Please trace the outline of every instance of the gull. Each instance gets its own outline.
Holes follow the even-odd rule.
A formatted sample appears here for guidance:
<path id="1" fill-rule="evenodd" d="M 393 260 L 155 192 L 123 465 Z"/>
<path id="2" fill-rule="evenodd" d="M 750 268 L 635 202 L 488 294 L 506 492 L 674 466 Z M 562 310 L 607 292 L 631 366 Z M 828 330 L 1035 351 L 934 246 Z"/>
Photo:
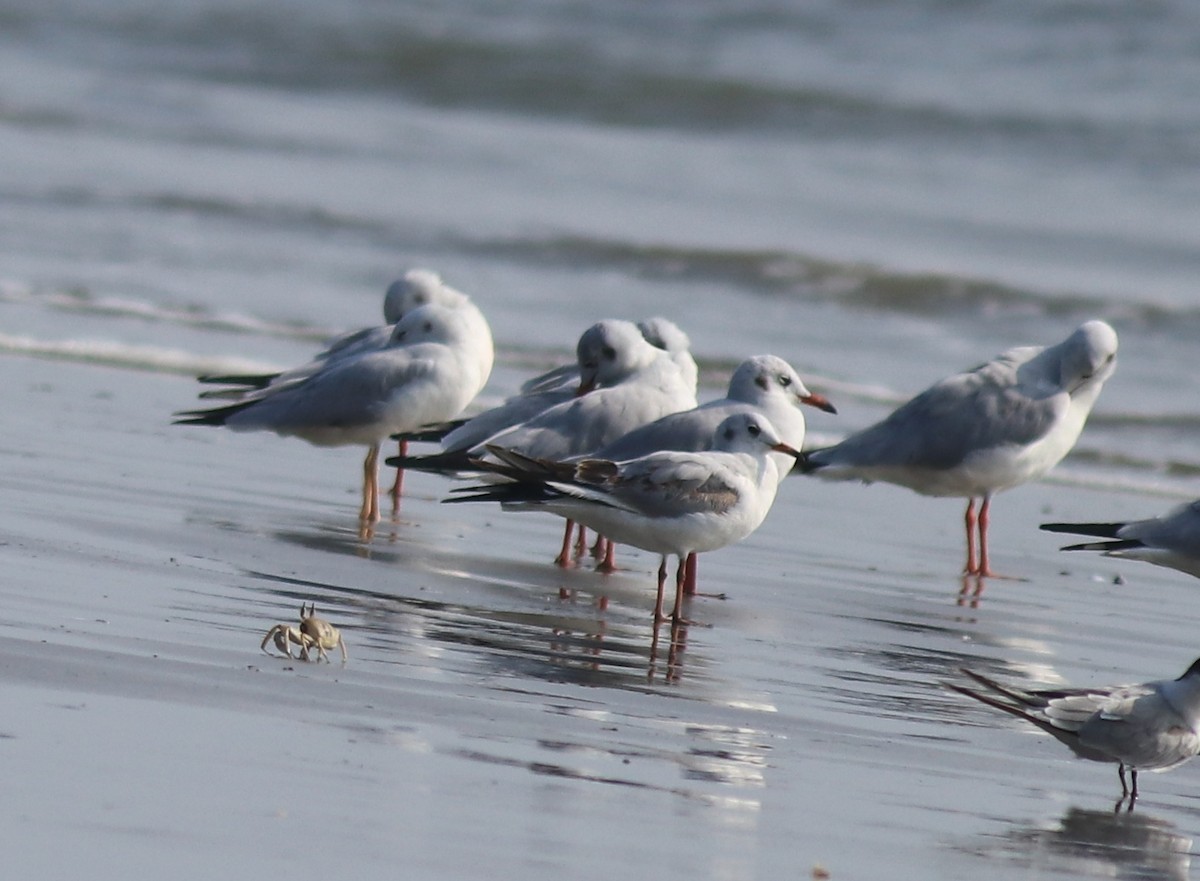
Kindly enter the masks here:
<path id="1" fill-rule="evenodd" d="M 564 458 L 593 450 L 616 439 L 634 428 L 670 413 L 696 406 L 695 387 L 668 354 L 646 342 L 634 324 L 624 321 L 606 320 L 594 327 L 599 339 L 597 355 L 582 360 L 580 384 L 574 397 L 543 412 L 533 418 L 491 436 L 487 442 L 540 458 Z"/>
<path id="2" fill-rule="evenodd" d="M 1115 368 L 1117 335 L 1107 323 L 1089 320 L 1056 346 L 1012 348 L 973 370 L 945 378 L 899 408 L 884 420 L 851 436 L 839 444 L 806 454 L 800 470 L 828 479 L 891 482 L 929 496 L 967 497 L 966 521 L 967 547 L 966 575 L 993 576 L 989 563 L 987 537 L 991 496 L 998 492 L 1043 476 L 1073 448 L 1102 386 Z M 979 556 L 976 560 L 975 531 L 978 527 Z M 976 498 L 983 500 L 977 517 L 975 508 Z"/>
<path id="3" fill-rule="evenodd" d="M 1101 537 L 1109 540 L 1083 543 L 1066 546 L 1062 550 L 1100 550 L 1107 556 L 1140 560 L 1182 571 L 1200 578 L 1200 499 L 1178 506 L 1160 517 L 1126 522 L 1100 523 L 1043 523 L 1040 528 L 1047 531 Z"/>
<path id="4" fill-rule="evenodd" d="M 657 348 L 666 351 L 682 373 L 685 383 L 694 389 L 698 382 L 698 367 L 690 351 L 690 340 L 685 332 L 673 322 L 663 317 L 653 317 L 636 323 L 645 340 Z M 580 372 L 577 364 L 566 364 L 526 381 L 519 389 L 524 394 L 556 391 L 572 394 L 580 385 Z"/>
<path id="5" fill-rule="evenodd" d="M 220 383 L 239 387 L 201 393 L 202 398 L 214 397 L 241 401 L 254 397 L 261 390 L 269 387 L 277 389 L 305 380 L 334 362 L 390 346 L 394 325 L 406 315 L 424 305 L 437 305 L 461 312 L 467 337 L 460 344 L 477 362 L 478 386 L 471 395 L 473 399 L 488 381 L 494 361 L 494 343 L 487 320 L 467 295 L 445 284 L 438 273 L 418 268 L 410 270 L 389 285 L 385 295 L 383 309 L 386 324 L 354 331 L 335 340 L 306 364 L 280 373 L 245 375 L 201 376 L 201 383 Z M 393 503 L 397 505 L 402 490 L 403 470 L 398 469 L 391 490 Z M 399 455 L 407 454 L 407 440 L 400 437 Z"/>
<path id="6" fill-rule="evenodd" d="M 440 438 L 443 454 L 463 453 L 481 445 L 500 432 L 535 418 L 556 405 L 569 402 L 580 394 L 581 374 L 591 371 L 590 385 L 597 387 L 610 387 L 626 379 L 638 367 L 633 358 L 645 358 L 647 349 L 613 346 L 614 331 L 609 322 L 601 321 L 585 330 L 576 344 L 576 364 L 557 369 L 552 380 L 546 379 L 551 374 L 544 374 L 522 387 L 523 393 L 509 398 L 503 403 L 457 425 L 453 425 Z M 690 374 L 675 351 L 665 349 L 680 369 L 683 385 L 695 392 L 695 362 L 688 356 L 692 369 Z M 653 343 L 646 335 L 643 321 L 638 326 L 646 340 Z M 425 439 L 431 437 L 431 432 L 424 432 L 420 435 Z M 683 334 L 676 326 L 670 325 L 678 335 Z M 683 349 L 686 356 L 686 335 Z"/>
<path id="7" fill-rule="evenodd" d="M 452 473 L 495 470 L 497 462 L 488 452 L 493 445 L 533 458 L 556 461 L 586 454 L 659 417 L 696 406 L 695 392 L 669 355 L 646 342 L 635 325 L 628 321 L 604 320 L 589 329 L 597 338 L 596 355 L 581 361 L 581 383 L 576 396 L 546 410 L 528 421 L 496 433 L 473 447 L 425 457 L 407 457 L 386 460 L 390 465 Z M 557 562 L 565 567 L 570 557 L 570 523 Z"/>
<path id="8" fill-rule="evenodd" d="M 982 693 L 956 684 L 947 684 L 950 689 L 1030 722 L 1065 744 L 1081 759 L 1117 763 L 1123 798 L 1130 797 L 1130 809 L 1138 797 L 1137 778 L 1139 770 L 1164 771 L 1183 763 L 1200 752 L 1200 658 L 1178 678 L 1115 687 L 1023 690 L 1007 686 L 967 669 L 961 671 L 993 694 Z M 1126 785 L 1125 770 L 1130 770 L 1131 787 Z"/>
<path id="9" fill-rule="evenodd" d="M 618 542 L 660 554 L 655 612 L 656 625 L 665 618 L 661 607 L 669 555 L 679 557 L 673 619 L 680 620 L 687 555 L 717 549 L 746 538 L 763 522 L 773 503 L 779 482 L 778 470 L 770 452 L 786 453 L 795 461 L 800 452 L 785 444 L 764 415 L 738 412 L 720 422 L 708 451 L 661 451 L 621 462 L 591 457 L 572 462 L 550 462 L 491 445 L 490 452 L 512 467 L 510 483 L 469 488 L 473 494 L 447 500 L 452 502 L 499 501 L 506 510 L 544 510 L 585 525 Z"/>
<path id="10" fill-rule="evenodd" d="M 478 359 L 480 375 L 486 379 L 490 374 L 494 358 L 494 348 L 490 329 L 481 312 L 466 295 L 445 284 L 437 273 L 424 269 L 412 269 L 388 286 L 384 299 L 383 310 L 385 324 L 353 331 L 333 340 L 307 363 L 283 372 L 239 375 L 206 375 L 198 378 L 201 383 L 233 385 L 239 388 L 202 392 L 201 397 L 241 399 L 269 385 L 292 382 L 310 375 L 332 360 L 359 355 L 367 351 L 383 348 L 389 344 L 394 324 L 415 308 L 429 303 L 462 310 L 467 316 L 472 339 L 469 344 Z"/>
<path id="11" fill-rule="evenodd" d="M 779 356 L 767 354 L 753 356 L 742 361 L 731 376 L 726 397 L 708 402 L 694 409 L 668 415 L 632 431 L 594 453 L 595 457 L 621 461 L 664 450 L 696 451 L 710 448 L 717 428 L 724 419 L 736 413 L 760 413 L 765 415 L 786 445 L 795 450 L 802 450 L 807 426 L 800 405 L 808 405 L 829 413 L 837 413 L 835 407 L 823 396 L 809 391 L 792 366 Z M 773 452 L 780 482 L 789 474 L 796 460 L 788 454 Z M 690 555 L 686 562 L 687 569 L 685 591 L 690 594 L 695 590 L 695 557 Z M 611 558 L 606 556 L 607 568 L 611 568 Z"/>
<path id="12" fill-rule="evenodd" d="M 394 327 L 389 346 L 334 360 L 304 378 L 281 385 L 271 384 L 238 402 L 220 408 L 177 413 L 177 424 L 224 426 L 236 431 L 269 430 L 283 436 L 296 436 L 318 446 L 368 445 L 364 468 L 362 520 L 372 523 L 379 519 L 377 469 L 380 443 L 394 432 L 453 418 L 469 403 L 481 385 L 478 360 L 469 348 L 472 332 L 466 317 L 460 311 L 428 304 L 411 311 Z"/>
<path id="13" fill-rule="evenodd" d="M 385 310 L 401 316 L 424 305 L 438 305 L 458 311 L 465 320 L 468 336 L 465 346 L 477 363 L 479 382 L 472 399 L 482 390 L 490 376 L 494 361 L 494 343 L 489 324 L 483 314 L 467 295 L 444 283 L 439 275 L 429 270 L 413 269 L 389 286 L 385 296 Z M 397 469 L 391 492 L 394 507 L 398 502 L 402 489 L 403 469 Z M 408 451 L 407 440 L 399 439 L 398 454 L 403 457 Z"/>

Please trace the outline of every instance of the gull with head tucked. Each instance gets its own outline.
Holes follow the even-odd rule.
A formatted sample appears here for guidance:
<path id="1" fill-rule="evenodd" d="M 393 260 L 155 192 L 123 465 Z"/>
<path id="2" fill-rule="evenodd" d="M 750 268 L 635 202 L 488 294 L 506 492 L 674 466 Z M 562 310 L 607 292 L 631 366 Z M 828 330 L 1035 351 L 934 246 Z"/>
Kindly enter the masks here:
<path id="1" fill-rule="evenodd" d="M 492 470 L 501 465 L 489 451 L 495 446 L 533 458 L 556 461 L 587 454 L 638 427 L 664 415 L 696 406 L 695 392 L 669 354 L 649 344 L 631 321 L 605 320 L 594 324 L 580 339 L 580 383 L 576 395 L 522 423 L 496 433 L 474 446 L 432 456 L 389 459 L 387 464 L 457 474 Z M 564 533 L 563 548 L 555 562 L 566 566 L 570 555 L 570 523 Z"/>
<path id="2" fill-rule="evenodd" d="M 364 464 L 363 505 L 359 517 L 369 523 L 379 519 L 377 468 L 380 443 L 392 433 L 456 417 L 481 387 L 480 363 L 470 349 L 471 331 L 463 313 L 434 304 L 416 308 L 394 326 L 389 345 L 354 356 L 332 360 L 306 377 L 286 384 L 271 384 L 233 404 L 219 408 L 178 413 L 177 424 L 223 426 L 235 431 L 268 430 L 284 436 L 296 436 L 318 446 L 367 445 L 369 450 Z"/>
<path id="3" fill-rule="evenodd" d="M 836 445 L 806 454 L 800 470 L 826 479 L 892 482 L 926 495 L 968 498 L 966 520 L 967 548 L 966 575 L 991 576 L 987 539 L 991 496 L 1040 477 L 1057 464 L 1074 446 L 1102 387 L 1115 368 L 1118 336 L 1105 321 L 1089 320 L 1056 346 L 1012 348 L 973 370 L 945 378 L 905 404 L 882 421 L 855 434 Z M 983 500 L 977 516 L 976 499 Z M 978 557 L 974 540 L 978 528 Z"/>

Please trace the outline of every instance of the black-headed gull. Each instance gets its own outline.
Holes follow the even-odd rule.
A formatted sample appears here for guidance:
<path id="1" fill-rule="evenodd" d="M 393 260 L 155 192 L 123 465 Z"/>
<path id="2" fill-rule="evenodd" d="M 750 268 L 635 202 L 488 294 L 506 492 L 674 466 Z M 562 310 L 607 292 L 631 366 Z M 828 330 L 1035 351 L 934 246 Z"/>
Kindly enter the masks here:
<path id="1" fill-rule="evenodd" d="M 493 446 L 489 450 L 511 467 L 512 482 L 470 489 L 471 493 L 447 501 L 499 501 L 509 510 L 547 511 L 583 524 L 612 540 L 663 555 L 658 573 L 655 621 L 660 621 L 668 555 L 679 557 L 673 618 L 680 620 L 686 557 L 690 554 L 718 549 L 747 537 L 763 522 L 773 502 L 780 481 L 772 450 L 797 458 L 800 453 L 784 443 L 765 416 L 755 413 L 737 413 L 720 422 L 709 451 L 662 451 L 626 461 L 586 458 L 572 462 L 547 462 Z"/>
<path id="2" fill-rule="evenodd" d="M 392 433 L 454 418 L 471 401 L 481 385 L 479 361 L 470 347 L 472 332 L 462 311 L 429 304 L 413 310 L 395 325 L 389 346 L 334 360 L 303 379 L 280 385 L 271 384 L 243 400 L 224 407 L 178 413 L 177 424 L 224 426 L 236 431 L 267 430 L 285 436 L 296 436 L 318 446 L 367 445 L 369 449 L 364 465 L 363 504 L 360 515 L 367 523 L 379 519 L 377 466 L 380 443 Z"/>
<path id="3" fill-rule="evenodd" d="M 647 350 L 614 345 L 612 328 L 606 320 L 588 327 L 579 337 L 576 347 L 576 364 L 538 377 L 536 382 L 522 387 L 524 391 L 446 431 L 439 439 L 443 454 L 463 453 L 483 444 L 500 432 L 535 418 L 556 405 L 570 402 L 579 395 L 582 383 L 581 374 L 589 369 L 595 372 L 589 383 L 598 388 L 613 386 L 625 380 L 639 367 L 634 358 L 644 358 Z M 669 353 L 681 372 L 683 385 L 695 395 L 695 362 L 688 357 L 682 364 L 677 351 L 658 346 Z M 643 337 L 654 344 L 643 329 Z M 687 369 L 687 360 L 691 365 L 691 371 Z M 682 330 L 674 329 L 682 337 Z"/>
<path id="4" fill-rule="evenodd" d="M 667 352 L 682 372 L 685 382 L 695 389 L 698 381 L 698 367 L 690 351 L 690 340 L 685 332 L 673 322 L 663 317 L 653 317 L 637 322 L 637 326 L 645 339 L 657 348 Z M 578 363 L 560 366 L 527 381 L 519 388 L 523 394 L 557 391 L 572 395 L 580 383 L 580 373 Z"/>
<path id="5" fill-rule="evenodd" d="M 261 390 L 269 387 L 277 389 L 301 381 L 326 368 L 332 362 L 390 346 L 395 324 L 412 311 L 425 305 L 436 305 L 462 312 L 467 335 L 460 347 L 477 361 L 479 382 L 476 394 L 482 390 L 490 375 L 494 360 L 494 344 L 489 325 L 482 313 L 467 295 L 446 284 L 436 272 L 420 268 L 410 270 L 389 285 L 384 298 L 383 311 L 386 324 L 354 331 L 336 339 L 307 363 L 283 372 L 274 374 L 207 376 L 198 377 L 202 383 L 231 385 L 235 387 L 201 393 L 201 398 L 221 398 L 241 401 L 256 397 Z M 398 468 L 391 491 L 394 505 L 398 503 L 402 488 L 403 470 Z M 399 449 L 400 456 L 407 454 L 407 443 L 401 438 Z"/>
<path id="6" fill-rule="evenodd" d="M 947 684 L 950 689 L 1034 724 L 1069 747 L 1079 758 L 1118 764 L 1123 799 L 1128 795 L 1131 808 L 1138 795 L 1137 780 L 1138 770 L 1163 771 L 1187 761 L 1200 752 L 1200 658 L 1178 678 L 1115 687 L 1024 690 L 1007 686 L 970 670 L 961 671 L 991 693 L 984 693 L 954 684 Z M 1126 785 L 1125 770 L 1131 774 L 1131 786 Z"/>
<path id="7" fill-rule="evenodd" d="M 405 314 L 422 305 L 433 304 L 461 310 L 467 315 L 471 338 L 470 347 L 479 361 L 480 375 L 486 379 L 490 374 L 494 358 L 494 348 L 490 329 L 485 318 L 468 296 L 445 284 L 437 273 L 424 269 L 412 269 L 388 286 L 384 299 L 383 310 L 385 324 L 361 329 L 343 335 L 333 340 L 307 363 L 283 372 L 239 375 L 205 375 L 198 378 L 201 383 L 230 385 L 236 388 L 203 392 L 199 397 L 242 399 L 269 385 L 276 385 L 302 379 L 318 370 L 331 360 L 353 356 L 388 346 L 394 326 Z"/>
<path id="8" fill-rule="evenodd" d="M 826 479 L 890 482 L 933 496 L 966 497 L 967 574 L 990 575 L 987 539 L 990 499 L 997 492 L 1039 478 L 1057 464 L 1074 446 L 1102 387 L 1115 368 L 1118 336 L 1106 322 L 1095 320 L 1084 323 L 1063 342 L 1048 347 L 1017 347 L 972 370 L 944 379 L 905 404 L 881 422 L 850 436 L 839 444 L 806 454 L 800 469 Z M 977 517 L 975 507 L 976 498 L 983 500 Z M 975 540 L 976 527 L 979 539 L 977 559 Z"/>
<path id="9" fill-rule="evenodd" d="M 713 441 L 717 427 L 725 418 L 736 413 L 761 413 L 766 416 L 785 444 L 796 450 L 802 450 L 807 426 L 800 405 L 807 405 L 831 413 L 836 413 L 834 406 L 823 396 L 810 391 L 790 364 L 782 358 L 770 354 L 748 357 L 734 370 L 725 397 L 708 402 L 694 409 L 668 415 L 632 431 L 610 444 L 593 452 L 596 457 L 621 461 L 664 450 L 693 451 L 708 449 Z M 773 453 L 781 482 L 790 471 L 796 460 L 787 454 Z M 693 593 L 695 588 L 695 558 L 691 557 L 687 560 L 686 592 Z"/>
<path id="10" fill-rule="evenodd" d="M 576 396 L 541 413 L 527 421 L 497 433 L 469 449 L 423 457 L 388 459 L 388 464 L 457 474 L 488 469 L 488 449 L 492 444 L 535 458 L 556 461 L 586 454 L 618 438 L 634 428 L 670 413 L 696 407 L 695 390 L 668 354 L 646 342 L 634 323 L 618 320 L 600 321 L 587 332 L 599 341 L 594 357 L 581 358 L 580 385 Z M 570 523 L 564 534 L 563 548 L 555 562 L 565 566 L 570 558 Z"/>
<path id="11" fill-rule="evenodd" d="M 1178 506 L 1160 517 L 1133 521 L 1105 523 L 1043 523 L 1040 528 L 1047 531 L 1100 537 L 1107 540 L 1067 545 L 1063 550 L 1090 550 L 1101 551 L 1107 556 L 1140 560 L 1182 571 L 1196 577 L 1200 577 L 1200 499 Z"/>
<path id="12" fill-rule="evenodd" d="M 696 406 L 695 387 L 668 354 L 646 342 L 634 324 L 626 321 L 606 320 L 596 325 L 601 341 L 597 356 L 582 361 L 579 392 L 575 397 L 540 414 L 536 417 L 491 436 L 486 443 L 516 450 L 535 458 L 560 459 L 589 452 L 615 440 L 635 428 L 668 414 Z"/>

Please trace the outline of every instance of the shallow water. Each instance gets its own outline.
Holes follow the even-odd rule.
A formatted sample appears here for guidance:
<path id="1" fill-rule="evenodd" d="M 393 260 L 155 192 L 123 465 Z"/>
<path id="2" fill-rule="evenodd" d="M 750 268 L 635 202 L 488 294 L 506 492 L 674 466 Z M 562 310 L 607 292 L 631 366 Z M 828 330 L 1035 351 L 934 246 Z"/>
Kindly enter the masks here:
<path id="1" fill-rule="evenodd" d="M 8 393 L 1 454 L 0 751 L 8 770 L 0 842 L 15 872 L 211 876 L 213 860 L 248 871 L 415 877 L 609 877 L 613 871 L 720 879 L 792 877 L 821 864 L 836 877 L 1186 877 L 1200 813 L 1191 768 L 1144 777 L 1137 811 L 1113 816 L 1117 775 L 941 688 L 964 665 L 1017 680 L 1102 684 L 1174 676 L 1196 657 L 1193 579 L 1145 565 L 1062 553 L 1037 522 L 1150 516 L 1200 492 L 1195 240 L 1197 17 L 1188 3 L 994 4 L 742 4 L 452 4 L 94 3 L 59 1 L 0 9 L 0 231 L 0 367 Z M 331 332 L 376 321 L 385 283 L 413 264 L 434 266 L 488 312 L 501 354 L 485 399 L 500 399 L 533 372 L 567 357 L 577 333 L 598 317 L 668 315 L 689 331 L 712 398 L 741 357 L 768 350 L 787 358 L 841 413 L 809 415 L 811 445 L 868 424 L 915 390 L 1012 345 L 1055 342 L 1088 316 L 1109 319 L 1121 335 L 1120 361 L 1074 454 L 1045 481 L 999 496 L 992 523 L 995 566 L 1015 578 L 962 583 L 961 504 L 892 489 L 790 479 L 758 533 L 701 561 L 702 590 L 685 633 L 651 632 L 653 557 L 623 548 L 616 575 L 552 568 L 557 521 L 441 502 L 451 484 L 414 473 L 400 513 L 364 537 L 354 519 L 361 452 L 170 425 L 170 414 L 195 403 L 195 372 L 299 363 Z M 261 635 L 310 601 L 345 633 L 348 664 L 291 663 L 258 652 Z"/>

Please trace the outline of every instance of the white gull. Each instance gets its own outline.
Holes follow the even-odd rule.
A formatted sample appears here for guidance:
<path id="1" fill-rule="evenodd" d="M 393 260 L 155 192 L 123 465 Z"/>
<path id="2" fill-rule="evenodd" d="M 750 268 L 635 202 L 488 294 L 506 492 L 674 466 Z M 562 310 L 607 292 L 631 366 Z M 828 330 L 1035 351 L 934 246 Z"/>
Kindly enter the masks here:
<path id="1" fill-rule="evenodd" d="M 181 412 L 177 424 L 224 426 L 236 431 L 264 430 L 301 438 L 317 446 L 368 445 L 364 468 L 363 501 L 360 518 L 371 523 L 379 518 L 377 468 L 380 443 L 394 432 L 453 418 L 470 402 L 481 385 L 479 361 L 471 347 L 472 333 L 468 320 L 460 311 L 430 304 L 410 311 L 394 328 L 389 346 L 334 360 L 304 378 L 281 385 L 269 385 L 242 400 L 221 408 Z"/>
<path id="2" fill-rule="evenodd" d="M 984 693 L 954 684 L 947 684 L 950 689 L 1034 724 L 1069 747 L 1078 757 L 1094 761 L 1117 763 L 1122 789 L 1122 800 L 1128 795 L 1130 808 L 1138 797 L 1137 776 L 1139 770 L 1164 771 L 1183 763 L 1200 752 L 1200 658 L 1178 678 L 1148 682 L 1143 684 L 1093 688 L 1036 689 L 1026 690 L 1008 686 L 969 670 L 961 671 L 992 693 Z M 1126 785 L 1125 770 L 1131 772 L 1131 786 Z"/>
<path id="3" fill-rule="evenodd" d="M 708 449 L 721 422 L 734 413 L 762 413 L 774 427 L 784 443 L 794 450 L 802 450 L 807 425 L 800 405 L 807 405 L 833 414 L 837 410 L 824 396 L 811 392 L 788 362 L 777 356 L 767 354 L 748 357 L 733 371 L 725 398 L 710 401 L 694 409 L 668 415 L 636 429 L 594 452 L 596 457 L 614 460 L 625 460 L 664 450 L 693 451 Z M 784 453 L 775 452 L 770 454 L 775 460 L 780 482 L 786 477 L 795 463 L 794 457 Z M 688 557 L 685 591 L 692 594 L 695 588 L 695 557 Z M 611 544 L 606 550 L 606 569 L 612 569 Z"/>
<path id="4" fill-rule="evenodd" d="M 763 522 L 773 503 L 780 480 L 771 451 L 797 457 L 800 453 L 784 443 L 764 415 L 739 412 L 721 421 L 708 451 L 662 451 L 620 462 L 589 457 L 572 462 L 551 462 L 532 458 L 492 445 L 489 451 L 511 467 L 512 482 L 468 490 L 472 493 L 448 501 L 500 501 L 505 509 L 549 511 L 585 525 L 618 542 L 660 554 L 655 621 L 663 620 L 662 603 L 668 556 L 679 557 L 673 618 L 680 621 L 684 592 L 685 560 L 689 554 L 718 549 L 747 537 Z"/>
<path id="5" fill-rule="evenodd" d="M 681 371 L 685 382 L 694 389 L 698 381 L 698 367 L 690 351 L 690 340 L 685 332 L 673 322 L 663 317 L 653 317 L 637 322 L 637 327 L 647 341 L 657 348 L 667 352 Z M 580 381 L 580 371 L 577 363 L 560 366 L 527 381 L 519 389 L 524 394 L 555 391 L 571 394 L 578 388 Z"/>
<path id="6" fill-rule="evenodd" d="M 966 574 L 991 575 L 987 542 L 990 502 L 995 493 L 1043 476 L 1072 449 L 1105 381 L 1114 371 L 1118 336 L 1108 324 L 1095 320 L 1084 323 L 1063 342 L 1047 347 L 1019 347 L 1007 351 L 971 371 L 948 377 L 903 405 L 884 420 L 853 435 L 837 445 L 806 454 L 801 469 L 827 479 L 890 482 L 930 496 L 966 497 L 969 501 L 966 511 L 967 555 Z M 976 498 L 983 499 L 977 516 L 975 510 Z M 974 533 L 978 527 L 978 559 Z"/>

